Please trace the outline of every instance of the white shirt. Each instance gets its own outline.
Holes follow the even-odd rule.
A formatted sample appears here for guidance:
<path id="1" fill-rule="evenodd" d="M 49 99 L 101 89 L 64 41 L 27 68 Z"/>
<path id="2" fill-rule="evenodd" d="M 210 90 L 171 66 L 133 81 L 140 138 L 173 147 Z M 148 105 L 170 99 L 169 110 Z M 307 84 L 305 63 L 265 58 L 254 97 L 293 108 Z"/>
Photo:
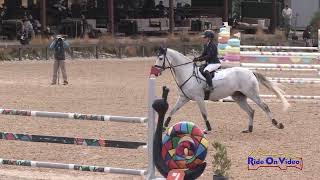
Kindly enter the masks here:
<path id="1" fill-rule="evenodd" d="M 292 16 L 292 9 L 290 8 L 286 9 L 285 7 L 282 12 L 282 16 L 285 18 L 290 18 L 291 20 Z"/>

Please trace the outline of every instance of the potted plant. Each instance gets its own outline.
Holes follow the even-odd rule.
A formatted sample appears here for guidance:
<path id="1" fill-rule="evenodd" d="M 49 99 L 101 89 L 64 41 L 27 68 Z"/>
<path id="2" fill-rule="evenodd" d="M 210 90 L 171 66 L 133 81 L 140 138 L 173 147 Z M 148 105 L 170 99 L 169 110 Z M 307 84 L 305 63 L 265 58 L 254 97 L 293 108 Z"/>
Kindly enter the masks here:
<path id="1" fill-rule="evenodd" d="M 218 142 L 213 142 L 212 145 L 216 151 L 215 155 L 212 157 L 214 157 L 212 163 L 214 170 L 213 180 L 228 180 L 228 175 L 227 171 L 230 169 L 231 165 L 231 161 L 232 160 L 228 159 L 226 147 L 220 143 Z"/>

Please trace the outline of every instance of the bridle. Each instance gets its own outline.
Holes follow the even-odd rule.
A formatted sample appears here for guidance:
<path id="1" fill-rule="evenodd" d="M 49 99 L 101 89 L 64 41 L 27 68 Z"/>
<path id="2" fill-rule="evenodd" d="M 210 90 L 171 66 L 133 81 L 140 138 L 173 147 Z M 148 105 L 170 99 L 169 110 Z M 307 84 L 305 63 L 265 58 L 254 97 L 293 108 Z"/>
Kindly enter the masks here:
<path id="1" fill-rule="evenodd" d="M 163 54 L 163 58 L 164 57 L 162 66 L 157 65 L 153 66 L 160 69 L 163 71 L 167 69 L 170 69 L 170 71 L 176 84 L 179 88 L 185 97 L 191 100 L 182 89 L 192 77 L 195 77 L 198 83 L 200 84 L 202 80 L 203 81 L 205 82 L 207 81 L 203 79 L 199 76 L 199 72 L 196 69 L 197 66 L 195 62 L 192 61 L 184 63 L 177 65 L 173 65 L 171 64 L 167 57 L 166 50 Z M 175 68 L 190 64 L 193 63 L 193 72 L 189 77 L 187 80 L 185 80 L 180 86 L 176 79 L 176 78 Z M 166 65 L 166 61 L 169 65 L 167 68 Z"/>

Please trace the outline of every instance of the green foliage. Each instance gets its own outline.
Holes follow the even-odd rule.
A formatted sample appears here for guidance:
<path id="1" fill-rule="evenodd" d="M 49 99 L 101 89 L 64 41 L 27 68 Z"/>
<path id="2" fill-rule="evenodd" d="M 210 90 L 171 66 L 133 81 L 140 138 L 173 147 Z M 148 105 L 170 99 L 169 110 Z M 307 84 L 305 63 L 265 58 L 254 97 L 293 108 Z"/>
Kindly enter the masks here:
<path id="1" fill-rule="evenodd" d="M 228 159 L 226 147 L 220 143 L 215 141 L 212 145 L 216 151 L 215 155 L 212 157 L 214 157 L 212 163 L 214 170 L 215 175 L 224 176 L 228 176 L 227 171 L 230 169 L 231 165 L 231 161 L 232 160 Z"/>

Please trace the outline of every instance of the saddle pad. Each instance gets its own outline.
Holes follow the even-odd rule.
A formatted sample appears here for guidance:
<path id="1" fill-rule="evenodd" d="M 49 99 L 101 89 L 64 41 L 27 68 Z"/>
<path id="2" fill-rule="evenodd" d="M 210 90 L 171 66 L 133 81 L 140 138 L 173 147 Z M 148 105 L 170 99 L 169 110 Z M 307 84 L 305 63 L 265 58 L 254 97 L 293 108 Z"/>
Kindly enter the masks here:
<path id="1" fill-rule="evenodd" d="M 212 78 L 213 81 L 218 80 L 224 79 L 224 78 L 226 74 L 227 73 L 223 70 L 219 71 L 216 71 L 213 80 Z"/>

